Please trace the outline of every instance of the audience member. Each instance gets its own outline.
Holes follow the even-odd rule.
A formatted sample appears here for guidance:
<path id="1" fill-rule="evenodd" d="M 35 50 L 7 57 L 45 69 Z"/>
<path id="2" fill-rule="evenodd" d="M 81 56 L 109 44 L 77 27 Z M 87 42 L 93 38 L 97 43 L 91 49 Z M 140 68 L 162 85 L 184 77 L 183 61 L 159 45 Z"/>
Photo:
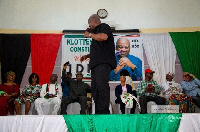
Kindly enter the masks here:
<path id="1" fill-rule="evenodd" d="M 181 85 L 185 94 L 189 96 L 191 96 L 192 99 L 195 104 L 200 108 L 200 80 L 197 79 L 194 75 L 189 73 L 190 72 L 184 72 L 183 75 L 183 79 L 184 79 L 181 83 Z"/>
<path id="2" fill-rule="evenodd" d="M 45 102 L 50 102 L 54 104 L 54 112 L 53 110 L 52 115 L 57 115 L 59 109 L 61 104 L 62 93 L 62 89 L 60 85 L 60 84 L 55 83 L 57 82 L 57 78 L 58 78 L 57 74 L 52 74 L 50 78 L 50 82 L 42 85 L 42 89 L 40 93 L 40 97 L 42 98 L 37 98 L 35 101 L 35 107 L 39 115 L 43 115 L 42 104 L 47 103 Z"/>
<path id="3" fill-rule="evenodd" d="M 179 105 L 179 112 L 182 113 L 189 113 L 194 112 L 194 105 L 190 96 L 188 96 L 182 93 L 182 89 L 180 84 L 179 84 L 174 81 L 173 82 L 174 74 L 169 72 L 170 73 L 166 74 L 166 82 L 165 82 L 161 85 L 164 97 L 166 98 L 167 102 L 167 104 L 172 105 Z"/>
<path id="4" fill-rule="evenodd" d="M 130 76 L 129 72 L 125 69 L 122 69 L 120 73 L 120 75 L 123 74 L 126 78 L 126 82 L 124 83 L 131 85 L 132 86 L 132 90 L 136 90 L 131 77 Z"/>
<path id="5" fill-rule="evenodd" d="M 136 92 L 134 89 L 133 91 L 131 85 L 125 83 L 126 81 L 126 75 L 125 77 L 122 71 L 120 74 L 120 80 L 121 84 L 117 85 L 115 89 L 115 95 L 117 98 L 115 101 L 116 104 L 120 104 L 120 109 L 123 115 L 124 113 L 125 115 L 125 104 L 122 100 L 121 97 L 122 99 L 121 95 L 123 94 L 127 94 L 127 93 L 131 94 L 136 97 L 137 97 Z M 136 103 L 137 102 L 133 99 L 130 99 L 129 102 L 133 104 L 132 105 L 131 112 L 129 113 L 133 114 L 135 113 Z"/>
<path id="6" fill-rule="evenodd" d="M 69 96 L 64 97 L 62 98 L 61 109 L 61 114 L 67 114 L 67 108 L 68 104 L 75 102 L 77 102 L 81 105 L 81 109 L 80 114 L 86 114 L 87 104 L 87 92 L 91 92 L 91 90 L 90 86 L 86 83 L 85 84 L 82 80 L 83 76 L 81 72 L 77 72 L 76 77 L 76 81 L 72 81 L 71 79 L 67 79 L 65 73 L 66 75 L 66 69 L 63 69 L 62 74 L 62 81 L 67 84 L 69 84 L 70 91 L 69 92 Z"/>
<path id="7" fill-rule="evenodd" d="M 14 101 L 18 96 L 20 92 L 18 84 L 14 83 L 15 77 L 16 76 L 14 72 L 10 71 L 6 73 L 5 77 L 7 80 L 7 82 L 0 85 L 0 92 L 1 90 L 0 99 L 0 116 L 5 116 L 8 114 L 8 110 L 12 116 L 13 114 L 14 116 Z"/>
<path id="8" fill-rule="evenodd" d="M 120 75 L 120 73 L 122 69 L 126 69 L 129 73 L 129 74 L 133 81 L 141 81 L 142 79 L 142 61 L 137 57 L 129 54 L 130 50 L 130 44 L 129 39 L 121 37 L 123 38 L 119 38 L 116 43 L 116 49 L 118 54 L 116 54 L 117 65 L 116 69 L 112 70 L 110 74 L 110 80 L 115 81 L 119 81 Z"/>
<path id="9" fill-rule="evenodd" d="M 160 94 L 161 90 L 160 86 L 157 83 L 157 82 L 152 79 L 153 77 L 153 73 L 155 72 L 149 69 L 146 69 L 145 72 L 145 79 L 140 82 L 137 87 L 137 95 L 140 96 L 139 100 L 141 108 L 141 112 L 142 114 L 147 113 L 147 102 L 152 101 L 154 101 L 156 104 L 161 105 L 165 105 L 166 103 L 166 101 L 164 97 L 157 96 Z"/>
<path id="10" fill-rule="evenodd" d="M 20 104 L 25 104 L 25 115 L 28 115 L 29 109 L 30 111 L 31 103 L 33 102 L 40 96 L 41 86 L 39 83 L 39 77 L 36 73 L 32 73 L 29 77 L 28 82 L 29 80 L 29 85 L 26 85 L 19 97 L 15 100 L 15 106 L 16 114 L 19 115 L 20 115 L 20 112 L 21 108 Z"/>
<path id="11" fill-rule="evenodd" d="M 68 84 L 66 84 L 66 83 L 62 81 L 61 84 L 63 93 L 63 97 L 65 97 L 69 95 L 69 81 L 67 82 Z M 65 72 L 64 76 L 66 76 L 66 79 L 73 81 L 75 80 L 73 79 L 72 78 L 72 73 L 71 72 L 67 72 L 67 76 Z M 66 69 L 68 65 L 66 64 L 67 65 L 63 65 L 63 69 L 66 73 Z"/>

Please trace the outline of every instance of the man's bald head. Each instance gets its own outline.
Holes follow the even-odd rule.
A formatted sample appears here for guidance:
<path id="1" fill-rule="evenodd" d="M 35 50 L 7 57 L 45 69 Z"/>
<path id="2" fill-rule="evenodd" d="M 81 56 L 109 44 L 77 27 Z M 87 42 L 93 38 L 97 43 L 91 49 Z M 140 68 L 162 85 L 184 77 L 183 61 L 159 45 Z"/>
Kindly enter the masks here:
<path id="1" fill-rule="evenodd" d="M 120 51 L 120 53 L 121 57 L 125 57 L 129 54 L 130 50 L 130 41 L 126 38 L 122 38 L 124 37 L 120 38 L 119 38 L 116 43 L 116 50 L 119 51 Z"/>
<path id="2" fill-rule="evenodd" d="M 90 16 L 89 19 L 90 20 L 94 20 L 98 23 L 101 23 L 100 18 L 97 14 L 94 14 Z"/>
<path id="3" fill-rule="evenodd" d="M 100 17 L 96 14 L 94 14 L 90 16 L 88 20 L 89 27 L 93 30 L 95 29 L 95 27 L 99 25 L 100 23 L 101 25 Z"/>

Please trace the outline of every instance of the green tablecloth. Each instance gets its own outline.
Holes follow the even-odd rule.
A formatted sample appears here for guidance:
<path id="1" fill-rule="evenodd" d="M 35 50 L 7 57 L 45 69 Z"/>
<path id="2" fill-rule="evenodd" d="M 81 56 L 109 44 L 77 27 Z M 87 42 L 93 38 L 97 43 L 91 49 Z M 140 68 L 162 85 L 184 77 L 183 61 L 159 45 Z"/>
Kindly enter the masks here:
<path id="1" fill-rule="evenodd" d="M 179 127 L 182 114 L 128 114 L 124 115 L 120 114 L 116 114 L 112 115 L 63 115 L 64 118 L 67 126 L 69 130 L 69 132 L 177 132 Z"/>

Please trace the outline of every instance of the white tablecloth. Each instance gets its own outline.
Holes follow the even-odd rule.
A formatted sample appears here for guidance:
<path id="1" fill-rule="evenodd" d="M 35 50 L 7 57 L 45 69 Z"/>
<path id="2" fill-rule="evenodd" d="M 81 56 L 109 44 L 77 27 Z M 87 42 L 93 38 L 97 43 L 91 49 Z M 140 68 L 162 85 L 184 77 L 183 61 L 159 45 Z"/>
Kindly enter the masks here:
<path id="1" fill-rule="evenodd" d="M 186 114 L 182 114 L 182 116 L 179 128 L 179 132 L 200 132 L 200 113 L 193 114 L 185 113 Z"/>
<path id="2" fill-rule="evenodd" d="M 68 130 L 63 117 L 62 115 L 45 115 L 41 116 L 39 115 L 30 115 L 24 116 L 26 115 L 22 115 L 20 116 L 0 116 L 0 132 L 67 132 Z"/>

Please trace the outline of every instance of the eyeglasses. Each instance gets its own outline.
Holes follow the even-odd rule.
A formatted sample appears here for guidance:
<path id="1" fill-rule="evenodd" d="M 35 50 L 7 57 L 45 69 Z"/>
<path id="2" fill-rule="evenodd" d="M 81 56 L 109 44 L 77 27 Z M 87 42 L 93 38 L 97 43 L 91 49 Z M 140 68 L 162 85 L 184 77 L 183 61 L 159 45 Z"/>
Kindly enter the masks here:
<path id="1" fill-rule="evenodd" d="M 189 76 L 191 75 L 187 74 L 185 75 L 183 76 L 185 77 Z"/>

